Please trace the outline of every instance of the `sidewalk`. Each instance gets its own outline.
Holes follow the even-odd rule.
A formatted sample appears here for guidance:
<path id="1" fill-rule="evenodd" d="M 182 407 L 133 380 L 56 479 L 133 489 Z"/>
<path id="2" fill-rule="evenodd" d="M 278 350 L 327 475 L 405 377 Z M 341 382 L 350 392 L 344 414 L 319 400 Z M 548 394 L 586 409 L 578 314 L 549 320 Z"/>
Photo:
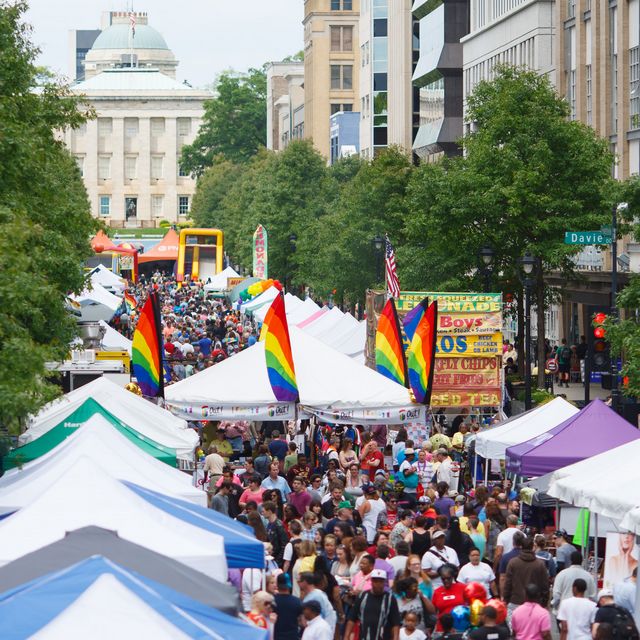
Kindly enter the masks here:
<path id="1" fill-rule="evenodd" d="M 554 384 L 554 394 L 557 396 L 562 396 L 567 400 L 572 402 L 584 400 L 584 386 L 580 383 L 569 383 L 569 387 L 561 386 Z M 597 398 L 604 400 L 612 393 L 608 390 L 602 389 L 601 383 L 591 383 L 590 388 L 590 400 Z"/>

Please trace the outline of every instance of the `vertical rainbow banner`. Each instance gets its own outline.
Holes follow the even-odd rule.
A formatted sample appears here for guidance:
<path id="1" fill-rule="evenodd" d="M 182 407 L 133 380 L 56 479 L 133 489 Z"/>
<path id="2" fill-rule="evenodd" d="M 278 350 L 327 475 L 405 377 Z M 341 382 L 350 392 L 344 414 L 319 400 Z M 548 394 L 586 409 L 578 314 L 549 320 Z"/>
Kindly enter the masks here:
<path id="1" fill-rule="evenodd" d="M 408 353 L 408 364 L 409 382 L 417 403 L 429 405 L 431 398 L 436 350 L 438 304 L 436 300 L 429 305 L 426 298 L 417 305 L 415 314 L 405 319 L 405 329 L 407 333 L 411 333 L 411 342 Z"/>
<path id="2" fill-rule="evenodd" d="M 163 352 L 163 347 L 160 316 L 160 307 L 156 292 L 151 292 L 140 312 L 139 318 L 133 338 L 132 351 L 132 360 L 133 372 L 144 396 L 153 397 L 164 397 L 164 382 L 162 356 Z"/>
<path id="3" fill-rule="evenodd" d="M 386 377 L 404 386 L 408 386 L 408 375 L 401 331 L 394 299 L 389 297 L 379 317 L 376 334 L 375 353 L 376 370 Z"/>
<path id="4" fill-rule="evenodd" d="M 260 340 L 265 342 L 265 353 L 268 376 L 274 395 L 279 402 L 298 402 L 299 396 L 287 320 L 285 310 L 284 294 L 281 290 L 272 303 L 265 317 L 261 333 Z"/>

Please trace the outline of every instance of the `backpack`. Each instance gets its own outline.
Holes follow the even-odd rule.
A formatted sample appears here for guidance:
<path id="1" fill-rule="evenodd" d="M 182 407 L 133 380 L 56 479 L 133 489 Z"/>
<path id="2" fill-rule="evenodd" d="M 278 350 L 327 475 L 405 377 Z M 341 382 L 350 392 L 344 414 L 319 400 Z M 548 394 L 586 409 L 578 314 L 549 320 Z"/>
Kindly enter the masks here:
<path id="1" fill-rule="evenodd" d="M 639 640 L 640 637 L 633 618 L 629 612 L 623 607 L 611 605 L 615 612 L 615 617 L 611 624 L 612 624 L 612 638 L 615 640 Z"/>
<path id="2" fill-rule="evenodd" d="M 561 349 L 560 354 L 560 358 L 563 362 L 567 362 L 570 361 L 571 357 L 571 349 L 566 346 Z"/>

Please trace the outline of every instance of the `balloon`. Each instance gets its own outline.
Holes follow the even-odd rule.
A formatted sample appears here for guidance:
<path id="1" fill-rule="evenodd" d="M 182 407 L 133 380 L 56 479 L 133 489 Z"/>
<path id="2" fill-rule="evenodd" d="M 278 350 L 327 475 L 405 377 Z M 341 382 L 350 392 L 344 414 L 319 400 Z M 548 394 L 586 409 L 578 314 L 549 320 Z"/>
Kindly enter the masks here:
<path id="1" fill-rule="evenodd" d="M 464 597 L 466 602 L 470 603 L 476 600 L 486 601 L 487 597 L 487 593 L 485 587 L 481 584 L 477 582 L 470 582 L 465 586 L 464 591 Z"/>
<path id="2" fill-rule="evenodd" d="M 504 602 L 496 598 L 492 598 L 483 606 L 490 606 L 496 610 L 497 616 L 496 620 L 498 624 L 502 623 L 506 620 L 507 614 L 507 608 Z"/>
<path id="3" fill-rule="evenodd" d="M 126 383 L 125 388 L 126 390 L 135 394 L 135 395 L 142 396 L 142 392 L 138 384 L 136 383 L 131 382 L 127 384 Z"/>
<path id="4" fill-rule="evenodd" d="M 462 605 L 457 605 L 451 612 L 453 619 L 453 625 L 455 630 L 460 632 L 464 632 L 469 628 L 470 624 L 470 610 L 468 606 Z"/>
<path id="5" fill-rule="evenodd" d="M 96 253 L 102 253 L 104 250 L 104 246 L 101 244 L 96 244 L 94 247 L 95 254 Z"/>
<path id="6" fill-rule="evenodd" d="M 470 624 L 475 627 L 480 626 L 480 616 L 485 605 L 480 599 L 476 599 L 471 602 L 470 608 Z"/>

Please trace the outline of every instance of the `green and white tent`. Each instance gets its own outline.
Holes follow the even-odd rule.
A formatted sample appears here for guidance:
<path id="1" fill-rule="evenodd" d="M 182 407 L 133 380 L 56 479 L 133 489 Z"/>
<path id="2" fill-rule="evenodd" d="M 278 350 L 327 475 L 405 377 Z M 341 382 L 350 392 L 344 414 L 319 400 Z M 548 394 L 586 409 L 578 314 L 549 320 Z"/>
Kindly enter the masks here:
<path id="1" fill-rule="evenodd" d="M 58 445 L 96 414 L 103 417 L 123 435 L 149 455 L 173 467 L 177 467 L 177 450 L 165 446 L 148 438 L 125 423 L 108 411 L 98 402 L 92 398 L 87 398 L 83 403 L 56 425 L 37 438 L 11 451 L 4 459 L 3 463 L 5 469 L 17 467 L 38 458 L 47 453 Z"/>

